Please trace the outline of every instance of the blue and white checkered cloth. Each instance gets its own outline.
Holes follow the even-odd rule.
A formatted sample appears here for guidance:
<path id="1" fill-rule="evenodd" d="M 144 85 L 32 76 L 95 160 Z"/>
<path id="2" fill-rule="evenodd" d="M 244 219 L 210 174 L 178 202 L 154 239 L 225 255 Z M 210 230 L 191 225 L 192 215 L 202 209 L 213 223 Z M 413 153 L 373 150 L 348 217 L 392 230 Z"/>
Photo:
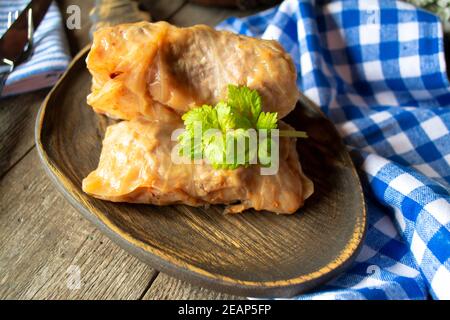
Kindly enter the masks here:
<path id="1" fill-rule="evenodd" d="M 53 2 L 41 23 L 34 33 L 34 51 L 29 60 L 19 66 L 9 75 L 2 93 L 3 96 L 11 95 L 39 89 L 52 86 L 66 69 L 71 59 L 66 41 L 61 14 L 56 4 Z M 17 10 L 21 12 L 30 1 L 28 0 L 0 0 L 0 37 L 7 30 L 8 14 Z"/>
<path id="2" fill-rule="evenodd" d="M 352 267 L 336 279 L 310 293 L 297 297 L 301 299 L 425 299 L 429 297 L 436 299 L 450 299 L 450 199 L 449 195 L 450 177 L 450 88 L 446 73 L 441 25 L 437 17 L 403 2 L 386 0 L 310 1 L 287 0 L 275 8 L 244 19 L 230 18 L 217 27 L 247 35 L 278 40 L 293 57 L 298 71 L 298 87 L 311 99 L 316 102 L 335 124 L 349 149 L 360 173 L 368 205 L 369 229 L 362 250 Z"/>

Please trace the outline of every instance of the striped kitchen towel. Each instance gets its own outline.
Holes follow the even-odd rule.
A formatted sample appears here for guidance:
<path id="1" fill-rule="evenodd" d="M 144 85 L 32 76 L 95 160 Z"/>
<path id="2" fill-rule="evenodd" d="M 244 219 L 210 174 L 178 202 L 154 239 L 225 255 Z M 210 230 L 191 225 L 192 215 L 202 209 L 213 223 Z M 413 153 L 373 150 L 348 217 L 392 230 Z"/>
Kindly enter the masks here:
<path id="1" fill-rule="evenodd" d="M 277 7 L 248 18 L 230 18 L 217 27 L 247 35 L 278 40 L 293 57 L 298 71 L 298 87 L 323 110 L 335 124 L 350 151 L 361 177 L 368 206 L 369 228 L 362 250 L 351 267 L 339 277 L 307 294 L 301 295 L 297 299 L 426 299 L 430 297 L 437 299 L 450 299 L 450 88 L 446 73 L 441 23 L 436 16 L 404 2 L 389 0 L 353 0 L 337 1 L 287 0 Z"/>
<path id="2" fill-rule="evenodd" d="M 34 34 L 34 51 L 29 60 L 16 67 L 14 71 L 9 76 L 3 89 L 2 96 L 12 95 L 35 90 L 52 86 L 66 69 L 71 59 L 64 31 L 64 27 L 61 14 L 57 5 L 53 2 L 50 7 L 49 10 Z M 20 12 L 26 7 L 29 1 L 23 0 L 0 0 L 0 36 L 7 30 L 8 14 L 17 10 Z"/>

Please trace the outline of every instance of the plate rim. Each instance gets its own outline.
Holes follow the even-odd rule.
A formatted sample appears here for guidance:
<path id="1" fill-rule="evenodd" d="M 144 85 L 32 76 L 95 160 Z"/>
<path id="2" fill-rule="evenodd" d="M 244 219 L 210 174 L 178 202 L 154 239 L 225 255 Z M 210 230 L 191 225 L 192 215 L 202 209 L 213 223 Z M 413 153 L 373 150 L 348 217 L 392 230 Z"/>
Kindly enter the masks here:
<path id="1" fill-rule="evenodd" d="M 358 190 L 354 190 L 362 197 L 362 213 L 357 218 L 351 237 L 344 248 L 340 251 L 338 257 L 319 269 L 307 274 L 289 279 L 270 281 L 252 281 L 236 279 L 221 275 L 215 274 L 165 254 L 148 244 L 131 236 L 117 226 L 104 215 L 100 210 L 87 204 L 79 195 L 77 188 L 60 170 L 45 150 L 42 139 L 44 119 L 47 107 L 51 98 L 68 76 L 72 69 L 90 49 L 90 45 L 86 45 L 73 59 L 67 69 L 48 94 L 41 105 L 36 119 L 35 130 L 35 142 L 39 157 L 45 171 L 57 188 L 75 209 L 104 233 L 115 243 L 125 250 L 156 269 L 170 275 L 211 289 L 233 294 L 263 297 L 290 297 L 305 291 L 336 276 L 351 264 L 362 247 L 367 229 L 367 213 L 366 204 L 361 183 L 354 164 L 347 150 L 345 150 L 345 156 L 351 165 L 351 172 L 358 182 Z M 301 93 L 299 101 L 312 107 L 326 117 L 320 109 L 314 103 Z M 339 135 L 333 124 L 334 132 Z"/>

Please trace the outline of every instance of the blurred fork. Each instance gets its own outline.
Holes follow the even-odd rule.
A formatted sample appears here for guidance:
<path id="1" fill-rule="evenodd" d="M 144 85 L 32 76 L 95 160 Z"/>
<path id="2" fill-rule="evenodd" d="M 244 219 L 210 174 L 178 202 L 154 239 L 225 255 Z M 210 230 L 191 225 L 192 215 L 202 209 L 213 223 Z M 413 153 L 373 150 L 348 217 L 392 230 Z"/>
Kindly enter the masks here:
<path id="1" fill-rule="evenodd" d="M 26 61 L 31 56 L 33 49 L 33 37 L 34 33 L 33 20 L 33 16 L 32 9 L 30 8 L 26 10 L 27 20 L 27 40 L 22 52 L 18 58 L 14 61 L 9 59 L 5 57 L 0 57 L 0 96 L 7 78 L 16 66 Z M 11 27 L 18 18 L 19 16 L 19 11 L 8 12 L 7 31 L 4 33 L 8 32 Z"/>
<path id="2" fill-rule="evenodd" d="M 33 38 L 34 34 L 33 21 L 32 10 L 28 8 L 27 15 L 27 24 L 28 22 L 27 36 L 28 40 L 23 52 L 20 58 L 15 64 L 16 65 L 20 64 L 24 62 L 29 59 L 30 56 L 33 51 Z M 8 19 L 7 28 L 8 30 L 11 26 L 19 16 L 20 12 L 21 11 L 17 10 L 8 14 Z"/>
<path id="3" fill-rule="evenodd" d="M 2 90 L 7 77 L 15 67 L 30 57 L 33 49 L 33 38 L 34 30 L 38 28 L 50 6 L 53 0 L 31 0 L 22 12 L 18 15 L 16 20 L 12 22 L 15 13 L 10 14 L 10 19 L 11 25 L 2 36 L 0 39 L 0 92 Z"/>

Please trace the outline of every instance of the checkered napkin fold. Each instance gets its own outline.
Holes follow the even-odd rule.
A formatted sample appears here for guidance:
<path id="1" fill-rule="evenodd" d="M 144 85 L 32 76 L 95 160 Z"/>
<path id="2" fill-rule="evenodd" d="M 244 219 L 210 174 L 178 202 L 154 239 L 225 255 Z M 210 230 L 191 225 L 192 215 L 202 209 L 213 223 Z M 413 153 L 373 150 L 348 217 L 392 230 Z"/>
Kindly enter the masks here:
<path id="1" fill-rule="evenodd" d="M 244 19 L 230 18 L 217 27 L 247 35 L 278 40 L 294 59 L 298 72 L 298 87 L 323 110 L 336 126 L 348 148 L 359 170 L 368 206 L 369 225 L 366 240 L 356 261 L 343 275 L 310 293 L 296 298 L 303 299 L 450 299 L 450 199 L 449 195 L 450 177 L 450 88 L 446 73 L 441 24 L 436 16 L 403 2 L 387 0 L 309 1 L 287 0 L 278 7 Z"/>
<path id="2" fill-rule="evenodd" d="M 65 37 L 61 14 L 56 4 L 53 2 L 41 23 L 34 33 L 34 51 L 30 59 L 16 68 L 9 76 L 1 94 L 2 96 L 6 96 L 35 90 L 52 86 L 66 69 L 71 59 Z M 21 12 L 30 1 L 24 0 L 0 0 L 0 37 L 7 29 L 8 19 L 8 15 L 17 11 Z"/>

